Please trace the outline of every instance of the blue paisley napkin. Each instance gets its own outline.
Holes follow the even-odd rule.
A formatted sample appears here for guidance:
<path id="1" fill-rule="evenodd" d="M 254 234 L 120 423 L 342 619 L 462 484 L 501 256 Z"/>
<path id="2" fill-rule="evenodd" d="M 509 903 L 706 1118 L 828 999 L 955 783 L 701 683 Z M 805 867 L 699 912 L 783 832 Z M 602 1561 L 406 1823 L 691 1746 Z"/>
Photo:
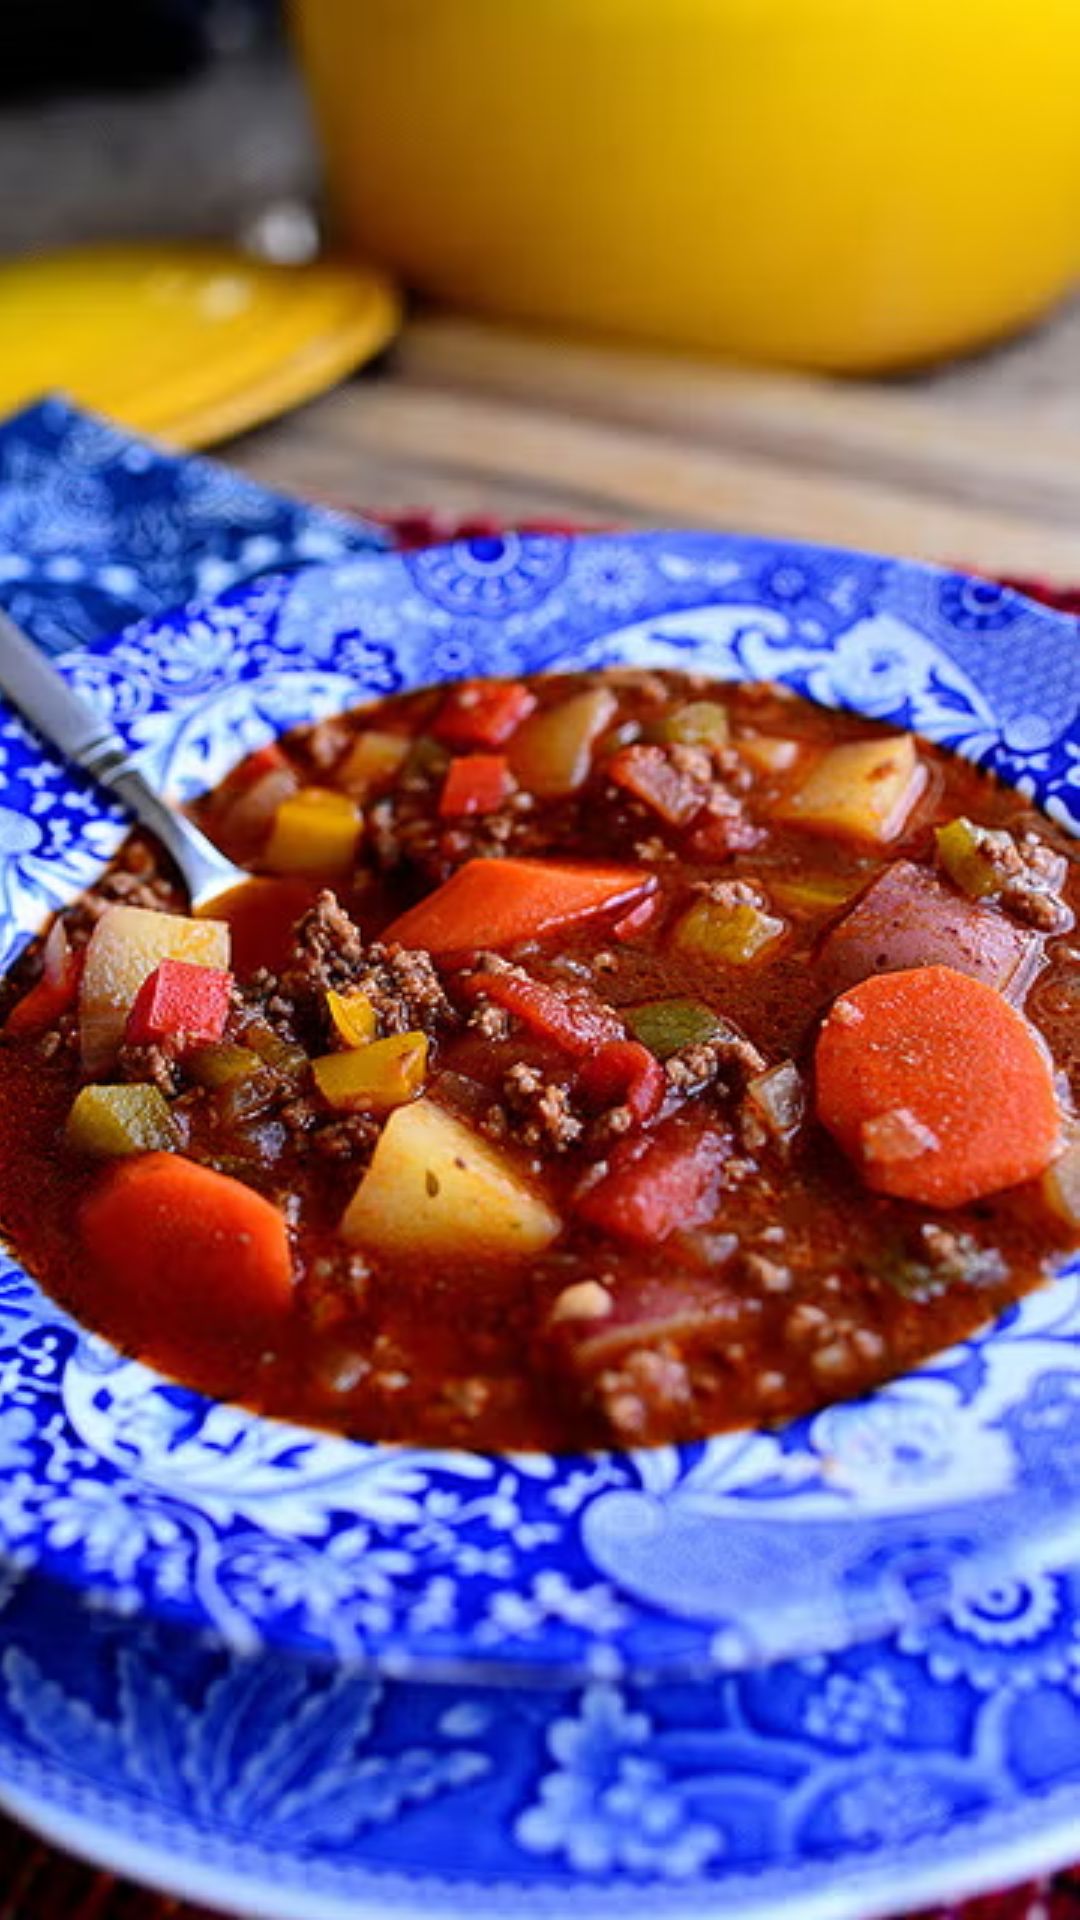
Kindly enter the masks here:
<path id="1" fill-rule="evenodd" d="M 195 597 L 216 594 L 255 575 L 388 546 L 383 530 L 334 512 L 293 502 L 214 462 L 166 452 L 52 396 L 0 424 L 0 603 L 47 652 L 58 652 L 96 639 Z"/>

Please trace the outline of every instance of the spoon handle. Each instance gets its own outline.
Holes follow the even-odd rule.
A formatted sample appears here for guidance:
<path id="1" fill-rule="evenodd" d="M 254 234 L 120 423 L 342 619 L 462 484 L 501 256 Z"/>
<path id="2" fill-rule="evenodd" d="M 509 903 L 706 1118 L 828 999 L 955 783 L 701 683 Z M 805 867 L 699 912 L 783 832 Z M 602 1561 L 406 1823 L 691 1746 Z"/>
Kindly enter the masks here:
<path id="1" fill-rule="evenodd" d="M 160 840 L 176 863 L 186 883 L 195 909 L 249 877 L 229 860 L 194 825 L 154 792 L 119 736 L 67 684 L 45 656 L 6 614 L 0 609 L 0 689 L 46 740 L 124 802 L 129 811 Z"/>

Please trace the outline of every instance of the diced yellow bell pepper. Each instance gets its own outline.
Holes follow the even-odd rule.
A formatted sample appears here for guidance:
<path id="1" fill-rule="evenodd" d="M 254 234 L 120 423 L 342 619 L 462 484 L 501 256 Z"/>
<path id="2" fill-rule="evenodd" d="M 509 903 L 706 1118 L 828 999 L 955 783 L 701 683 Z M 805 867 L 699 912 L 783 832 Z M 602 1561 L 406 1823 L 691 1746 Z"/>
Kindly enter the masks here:
<path id="1" fill-rule="evenodd" d="M 786 922 L 747 902 L 726 906 L 706 898 L 696 903 L 677 922 L 672 935 L 674 945 L 679 949 L 720 964 L 740 966 L 750 964 L 778 941 L 786 931 Z"/>
<path id="2" fill-rule="evenodd" d="M 556 797 L 577 791 L 590 776 L 593 746 L 611 722 L 617 710 L 617 699 L 609 688 L 593 687 L 532 715 L 519 728 L 507 748 L 511 769 L 521 785 L 540 797 Z"/>
<path id="3" fill-rule="evenodd" d="M 157 1087 L 145 1084 L 95 1085 L 85 1086 L 77 1096 L 69 1114 L 65 1135 L 68 1146 L 76 1151 L 99 1157 L 113 1157 L 174 1148 L 180 1143 L 178 1129 L 166 1098 Z"/>
<path id="4" fill-rule="evenodd" d="M 381 1133 L 371 1164 L 342 1220 L 342 1234 L 348 1242 L 396 1253 L 462 1258 L 527 1256 L 545 1249 L 561 1230 L 560 1218 L 503 1152 L 427 1097 L 393 1113 Z"/>
<path id="5" fill-rule="evenodd" d="M 764 734 L 746 734 L 740 736 L 735 743 L 741 757 L 757 771 L 766 776 L 791 771 L 804 749 L 804 743 L 799 740 Z"/>
<path id="6" fill-rule="evenodd" d="M 355 857 L 363 822 L 358 804 L 350 795 L 310 785 L 285 799 L 278 808 L 262 861 L 272 872 L 335 875 L 347 872 Z"/>
<path id="7" fill-rule="evenodd" d="M 413 1101 L 422 1090 L 426 1076 L 428 1044 L 426 1035 L 420 1031 L 392 1036 L 341 1052 L 320 1057 L 312 1062 L 314 1078 L 320 1092 L 332 1107 L 345 1111 L 388 1111 Z"/>
<path id="8" fill-rule="evenodd" d="M 658 730 L 659 737 L 665 742 L 706 747 L 723 746 L 728 742 L 730 729 L 727 709 L 717 702 L 703 700 L 691 702 L 679 708 L 662 722 Z"/>
<path id="9" fill-rule="evenodd" d="M 971 898 L 981 898 L 998 891 L 1001 884 L 1000 876 L 980 846 L 978 830 L 971 821 L 961 816 L 936 829 L 935 834 L 938 857 L 943 869 L 958 888 Z"/>
<path id="10" fill-rule="evenodd" d="M 354 992 L 344 996 L 332 989 L 326 993 L 327 1005 L 335 1031 L 346 1047 L 354 1048 L 366 1045 L 375 1039 L 377 1028 L 377 1015 L 371 1002 L 364 993 Z"/>
<path id="11" fill-rule="evenodd" d="M 875 844 L 887 844 L 903 831 L 928 778 L 911 734 L 845 742 L 826 751 L 801 782 L 776 808 L 775 817 L 814 831 L 845 836 Z"/>
<path id="12" fill-rule="evenodd" d="M 335 778 L 343 789 L 360 801 L 364 801 L 374 792 L 391 781 L 401 768 L 413 744 L 409 736 L 372 729 L 360 735 L 335 773 Z"/>
<path id="13" fill-rule="evenodd" d="M 865 875 L 843 876 L 824 873 L 810 873 L 795 879 L 778 879 L 770 875 L 769 890 L 774 902 L 792 913 L 812 914 L 838 911 L 865 883 Z"/>

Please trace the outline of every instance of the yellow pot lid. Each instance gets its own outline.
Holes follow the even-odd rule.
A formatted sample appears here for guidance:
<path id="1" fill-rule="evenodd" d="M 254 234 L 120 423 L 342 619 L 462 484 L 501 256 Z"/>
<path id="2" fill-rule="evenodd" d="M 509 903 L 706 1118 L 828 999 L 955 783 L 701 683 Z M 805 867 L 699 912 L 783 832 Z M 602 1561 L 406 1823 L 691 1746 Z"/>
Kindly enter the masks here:
<path id="1" fill-rule="evenodd" d="M 401 308 L 393 285 L 373 270 L 345 264 L 274 266 L 221 247 L 170 245 L 91 247 L 0 264 L 0 413 L 9 412 L 54 389 L 126 426 L 186 448 L 204 447 L 258 424 L 326 389 L 383 348 L 398 330 Z"/>

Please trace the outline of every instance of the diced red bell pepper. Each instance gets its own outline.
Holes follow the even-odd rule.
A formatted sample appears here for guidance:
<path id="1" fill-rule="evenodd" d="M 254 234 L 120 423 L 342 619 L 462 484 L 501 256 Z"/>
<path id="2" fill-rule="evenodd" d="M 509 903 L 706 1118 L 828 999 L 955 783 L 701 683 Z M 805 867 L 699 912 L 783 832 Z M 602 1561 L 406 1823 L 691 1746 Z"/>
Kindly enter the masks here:
<path id="1" fill-rule="evenodd" d="M 605 773 L 617 786 L 647 806 L 669 825 L 678 827 L 687 825 L 701 809 L 705 797 L 700 783 L 674 768 L 661 746 L 637 744 L 620 749 L 606 762 Z"/>
<path id="2" fill-rule="evenodd" d="M 590 1055 L 582 1071 L 581 1086 L 586 1098 L 600 1106 L 624 1105 L 638 1125 L 645 1124 L 659 1112 L 665 1098 L 667 1083 L 663 1067 L 655 1055 L 637 1041 L 625 1038 L 606 1042 Z"/>
<path id="3" fill-rule="evenodd" d="M 182 1037 L 186 1042 L 204 1044 L 220 1040 L 228 1017 L 232 976 L 230 972 L 173 959 L 164 959 L 143 983 L 132 1006 L 125 1030 L 125 1043 L 138 1045 Z"/>
<path id="4" fill-rule="evenodd" d="M 577 1211 L 589 1223 L 624 1240 L 650 1246 L 664 1242 L 672 1232 L 705 1224 L 716 1211 L 723 1165 L 732 1152 L 732 1136 L 715 1129 L 689 1124 L 678 1115 L 663 1123 L 654 1134 L 622 1142 L 612 1156 L 607 1174 L 581 1192 L 576 1202 Z"/>
<path id="5" fill-rule="evenodd" d="M 451 761 L 446 773 L 439 803 L 439 815 L 444 818 L 487 814 L 497 810 L 513 790 L 514 784 L 505 754 L 474 753 L 461 756 Z"/>
<path id="6" fill-rule="evenodd" d="M 511 682 L 464 682 L 451 689 L 438 713 L 432 730 L 435 737 L 444 744 L 455 747 L 499 748 L 509 741 L 521 723 L 536 706 L 536 697 L 523 683 Z"/>
<path id="7" fill-rule="evenodd" d="M 12 1008 L 5 1023 L 4 1032 L 14 1035 L 44 1032 L 75 1004 L 82 971 L 83 954 L 71 950 L 64 936 L 58 950 L 54 950 L 52 966 L 47 946 L 45 971 L 35 984 Z"/>
<path id="8" fill-rule="evenodd" d="M 625 1025 L 617 1014 L 582 987 L 560 990 L 515 972 L 480 972 L 471 975 L 461 981 L 461 991 L 468 999 L 486 998 L 516 1016 L 531 1031 L 574 1058 L 584 1058 L 604 1045 L 625 1040 Z"/>
<path id="9" fill-rule="evenodd" d="M 438 956 L 465 955 L 486 948 L 498 950 L 558 930 L 606 910 L 623 909 L 657 886 L 653 875 L 642 868 L 511 858 L 475 859 L 464 863 L 446 882 L 389 925 L 382 935 L 383 942 L 424 949 Z"/>

